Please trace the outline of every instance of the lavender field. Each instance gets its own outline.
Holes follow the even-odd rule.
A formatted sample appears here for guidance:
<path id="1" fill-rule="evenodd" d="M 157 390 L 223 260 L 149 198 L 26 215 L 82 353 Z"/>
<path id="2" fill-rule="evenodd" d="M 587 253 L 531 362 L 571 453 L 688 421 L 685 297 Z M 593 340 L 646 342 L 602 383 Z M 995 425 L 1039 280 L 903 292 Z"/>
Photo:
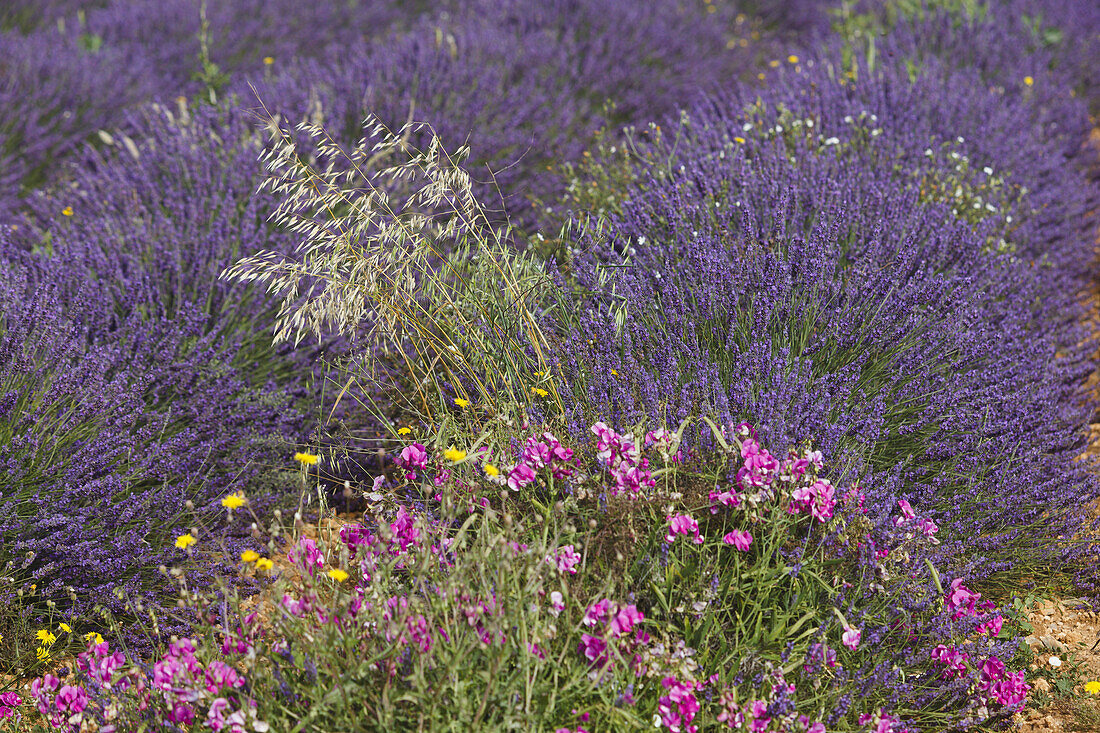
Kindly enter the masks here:
<path id="1" fill-rule="evenodd" d="M 1100 6 L 1093 0 L 441 0 L 4 0 L 0 23 L 0 731 L 155 732 L 541 731 L 587 733 L 624 730 L 891 733 L 1013 729 L 1029 710 L 1063 710 L 1064 730 L 1100 730 L 1100 685 L 1075 649 L 1037 657 L 1028 611 L 1052 596 L 1100 604 L 1096 549 L 1100 465 L 1086 454 L 1098 397 L 1085 386 L 1096 372 L 1095 253 L 1100 195 Z"/>

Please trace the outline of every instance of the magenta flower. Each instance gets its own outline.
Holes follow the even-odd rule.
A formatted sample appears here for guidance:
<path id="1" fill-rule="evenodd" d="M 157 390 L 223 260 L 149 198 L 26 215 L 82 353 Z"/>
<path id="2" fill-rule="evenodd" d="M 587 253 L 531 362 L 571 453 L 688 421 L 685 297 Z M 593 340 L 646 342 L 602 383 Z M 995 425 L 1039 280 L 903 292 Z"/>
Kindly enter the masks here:
<path id="1" fill-rule="evenodd" d="M 220 731 L 224 729 L 228 723 L 227 718 L 227 713 L 232 710 L 232 706 L 226 698 L 220 697 L 213 700 L 207 714 L 207 726 L 215 731 Z"/>
<path id="2" fill-rule="evenodd" d="M 577 574 L 576 566 L 578 565 L 581 559 L 581 555 L 576 552 L 572 544 L 560 547 L 555 557 L 551 556 L 547 558 L 547 562 L 556 566 L 559 573 L 566 574 Z"/>
<path id="3" fill-rule="evenodd" d="M 722 537 L 725 544 L 732 545 L 737 549 L 741 551 L 747 551 L 751 544 L 753 537 L 748 531 L 744 531 L 734 530 Z"/>
<path id="4" fill-rule="evenodd" d="M 669 692 L 658 699 L 658 711 L 663 725 L 675 733 L 695 733 L 699 728 L 691 722 L 701 707 L 694 694 L 695 688 L 695 682 L 681 682 L 672 677 L 666 677 L 662 679 L 662 684 Z"/>
<path id="5" fill-rule="evenodd" d="M 1005 706 L 1012 706 L 1024 702 L 1031 687 L 1024 680 L 1026 672 L 1023 670 L 1008 674 L 1007 678 L 996 683 L 992 686 L 990 693 L 994 700 Z"/>
<path id="6" fill-rule="evenodd" d="M 425 446 L 419 443 L 413 443 L 402 450 L 397 461 L 400 466 L 409 470 L 416 469 L 423 469 L 427 467 L 428 459 L 428 455 Z"/>
<path id="7" fill-rule="evenodd" d="M 637 609 L 635 605 L 631 604 L 622 607 L 614 614 L 608 626 L 611 633 L 614 637 L 624 636 L 630 633 L 635 624 L 641 623 L 644 619 L 644 615 Z"/>
<path id="8" fill-rule="evenodd" d="M 1003 624 L 1003 618 L 999 615 L 994 615 L 991 619 L 982 623 L 977 626 L 976 631 L 979 633 L 986 633 L 992 637 L 996 637 L 999 633 Z"/>
<path id="9" fill-rule="evenodd" d="M 1003 679 L 1006 672 L 1006 666 L 998 657 L 994 656 L 986 660 L 980 668 L 979 683 L 980 688 L 986 690 L 990 689 L 994 683 Z"/>
<path id="10" fill-rule="evenodd" d="M 847 626 L 845 626 L 842 640 L 843 645 L 853 650 L 857 648 L 859 644 L 861 636 L 861 630 Z"/>
<path id="11" fill-rule="evenodd" d="M 399 508 L 394 522 L 389 525 L 391 531 L 393 535 L 392 542 L 398 545 L 401 552 L 406 551 L 409 545 L 418 544 L 420 536 L 419 530 L 415 527 L 415 516 L 409 513 L 402 504 Z"/>
<path id="12" fill-rule="evenodd" d="M 925 518 L 920 521 L 919 526 L 925 537 L 932 537 L 938 530 L 938 526 L 930 519 Z"/>
<path id="13" fill-rule="evenodd" d="M 206 682 L 206 688 L 209 693 L 214 693 L 224 688 L 239 688 L 245 685 L 245 679 L 232 667 L 218 659 L 208 665 L 205 672 Z"/>
<path id="14" fill-rule="evenodd" d="M 962 677 L 966 675 L 967 671 L 967 662 L 969 659 L 969 654 L 961 652 L 954 647 L 950 647 L 940 644 L 932 650 L 931 655 L 932 659 L 938 663 L 944 665 L 945 669 L 941 676 L 946 678 L 949 677 Z"/>
<path id="15" fill-rule="evenodd" d="M 86 707 L 88 703 L 88 699 L 87 694 L 83 688 L 69 685 L 65 685 L 60 688 L 55 701 L 56 709 L 61 713 L 70 715 L 75 715 L 81 713 Z"/>
<path id="16" fill-rule="evenodd" d="M 812 488 L 815 494 L 815 500 L 811 508 L 811 513 L 813 517 L 819 521 L 824 522 L 832 518 L 833 512 L 836 502 L 834 497 L 835 489 L 827 480 L 818 480 L 813 484 Z"/>
<path id="17" fill-rule="evenodd" d="M 964 586 L 961 579 L 957 578 L 951 582 L 951 589 L 945 602 L 946 610 L 953 612 L 952 618 L 956 620 L 964 616 L 971 616 L 976 614 L 976 603 L 981 597 L 980 593 L 974 592 Z"/>
<path id="18" fill-rule="evenodd" d="M 309 538 L 301 538 L 296 547 L 288 553 L 288 559 L 292 562 L 298 564 L 311 574 L 316 570 L 324 566 L 324 556 L 314 541 Z"/>
<path id="19" fill-rule="evenodd" d="M 665 539 L 667 543 L 674 543 L 677 534 L 689 535 L 693 535 L 695 544 L 703 544 L 703 539 L 699 532 L 698 522 L 687 514 L 683 514 L 673 517 L 669 517 L 669 529 L 666 535 Z"/>
<path id="20" fill-rule="evenodd" d="M 741 502 L 741 496 L 736 492 L 729 489 L 720 492 L 713 490 L 709 493 L 709 499 L 711 503 L 711 510 L 712 514 L 718 512 L 718 505 L 730 507 L 737 507 Z"/>
<path id="21" fill-rule="evenodd" d="M 521 462 L 515 466 L 509 474 L 507 481 L 508 486 L 511 490 L 516 491 L 534 481 L 536 474 L 535 470 L 530 465 Z"/>
<path id="22" fill-rule="evenodd" d="M 582 635 L 582 639 L 579 645 L 579 652 L 596 665 L 602 666 L 608 659 L 606 655 L 607 642 L 600 638 L 586 633 Z"/>
<path id="23" fill-rule="evenodd" d="M 587 626 L 592 627 L 596 625 L 607 618 L 613 604 L 608 598 L 595 603 L 587 609 L 583 622 Z"/>

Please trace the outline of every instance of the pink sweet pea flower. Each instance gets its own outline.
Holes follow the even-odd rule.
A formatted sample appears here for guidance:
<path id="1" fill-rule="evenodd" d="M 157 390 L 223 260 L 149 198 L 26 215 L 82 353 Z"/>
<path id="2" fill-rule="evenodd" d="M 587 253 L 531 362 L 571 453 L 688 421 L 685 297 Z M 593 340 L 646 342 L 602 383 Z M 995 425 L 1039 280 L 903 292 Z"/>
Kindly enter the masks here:
<path id="1" fill-rule="evenodd" d="M 842 640 L 843 645 L 853 650 L 857 648 L 859 644 L 861 636 L 861 630 L 847 626 L 845 626 Z"/>
<path id="2" fill-rule="evenodd" d="M 428 459 L 428 455 L 425 446 L 419 443 L 415 443 L 404 448 L 397 459 L 397 463 L 402 467 L 408 470 L 407 477 L 411 479 L 416 479 L 416 474 L 413 469 L 423 469 L 427 467 Z"/>
<path id="3" fill-rule="evenodd" d="M 621 607 L 613 616 L 608 626 L 611 633 L 615 637 L 628 635 L 635 625 L 644 621 L 644 615 L 637 609 L 635 605 L 632 604 Z"/>
<path id="4" fill-rule="evenodd" d="M 673 517 L 669 517 L 669 528 L 665 539 L 667 543 L 674 543 L 677 534 L 694 535 L 694 544 L 703 544 L 703 539 L 699 533 L 698 522 L 687 514 L 683 514 Z"/>
<path id="5" fill-rule="evenodd" d="M 581 559 L 581 555 L 576 552 L 572 544 L 559 547 L 556 557 L 552 556 L 547 557 L 547 562 L 552 565 L 556 565 L 558 572 L 564 574 L 577 574 L 576 566 L 578 565 Z"/>
<path id="6" fill-rule="evenodd" d="M 529 465 L 525 463 L 519 463 L 509 474 L 507 481 L 508 486 L 512 491 L 516 491 L 534 481 L 536 474 L 535 470 Z"/>
<path id="7" fill-rule="evenodd" d="M 741 551 L 747 551 L 751 544 L 753 537 L 748 531 L 740 531 L 736 530 L 726 534 L 723 538 L 724 544 L 732 545 L 737 549 Z"/>

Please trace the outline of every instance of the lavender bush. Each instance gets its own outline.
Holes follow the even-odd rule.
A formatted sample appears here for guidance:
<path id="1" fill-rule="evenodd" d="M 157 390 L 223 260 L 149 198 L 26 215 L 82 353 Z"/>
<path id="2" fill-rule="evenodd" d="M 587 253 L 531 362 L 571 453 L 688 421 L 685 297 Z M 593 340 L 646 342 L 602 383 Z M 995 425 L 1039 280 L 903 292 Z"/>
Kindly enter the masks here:
<path id="1" fill-rule="evenodd" d="M 1094 194 L 1057 153 L 1070 134 L 1031 123 L 1025 99 L 1015 106 L 928 61 L 930 71 L 911 81 L 909 69 L 885 67 L 854 82 L 833 72 L 825 59 L 794 73 L 763 96 L 720 96 L 684 117 L 682 135 L 667 135 L 652 159 L 670 162 L 645 169 L 606 227 L 575 241 L 570 266 L 583 293 L 556 373 L 579 376 L 566 400 L 578 434 L 599 405 L 624 422 L 660 415 L 674 421 L 698 412 L 755 421 L 768 439 L 788 443 L 810 434 L 824 450 L 848 455 L 853 470 L 874 472 L 867 484 L 874 507 L 889 507 L 899 496 L 937 509 L 936 520 L 953 528 L 943 551 L 988 573 L 1011 568 L 1019 557 L 1062 556 L 1049 539 L 1080 527 L 1078 507 L 1097 495 L 1096 482 L 1076 459 L 1089 413 L 1075 391 L 1089 370 L 1084 334 L 1071 320 L 1091 248 L 1083 223 Z M 1010 161 L 1003 184 L 1014 192 L 1006 198 L 992 190 L 1002 160 Z M 966 216 L 956 198 L 969 196 L 984 216 Z M 982 171 L 964 190 L 961 161 Z M 1017 152 L 992 158 L 988 148 L 1014 146 Z M 1010 253 L 991 251 L 1002 239 Z M 934 194 L 950 180 L 954 192 Z"/>

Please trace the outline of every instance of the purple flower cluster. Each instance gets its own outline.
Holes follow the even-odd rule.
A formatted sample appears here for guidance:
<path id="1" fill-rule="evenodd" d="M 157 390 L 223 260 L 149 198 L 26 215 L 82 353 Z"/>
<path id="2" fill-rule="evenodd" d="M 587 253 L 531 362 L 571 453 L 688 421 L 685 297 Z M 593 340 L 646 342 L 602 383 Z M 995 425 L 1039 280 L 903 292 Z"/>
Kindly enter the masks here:
<path id="1" fill-rule="evenodd" d="M 159 712 L 158 722 L 190 726 L 201 722 L 210 730 L 232 733 L 269 730 L 267 724 L 256 718 L 256 701 L 246 696 L 247 680 L 231 665 L 220 659 L 204 664 L 197 658 L 194 640 L 184 638 L 172 641 L 166 653 L 152 664 L 150 675 L 129 663 L 121 652 L 111 652 L 108 643 L 89 642 L 88 650 L 79 654 L 77 662 L 81 684 L 64 684 L 51 673 L 33 680 L 30 689 L 38 710 L 54 728 L 79 733 L 89 723 L 104 733 L 129 731 L 152 711 Z"/>

